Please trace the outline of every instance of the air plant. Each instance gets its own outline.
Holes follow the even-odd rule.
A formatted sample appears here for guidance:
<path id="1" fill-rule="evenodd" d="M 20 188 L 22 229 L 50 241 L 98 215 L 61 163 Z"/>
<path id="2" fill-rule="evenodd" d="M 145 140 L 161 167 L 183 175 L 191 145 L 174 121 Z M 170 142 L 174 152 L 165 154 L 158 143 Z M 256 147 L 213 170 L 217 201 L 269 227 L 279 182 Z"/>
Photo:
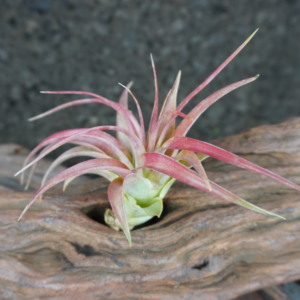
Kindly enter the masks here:
<path id="1" fill-rule="evenodd" d="M 89 103 L 105 104 L 117 111 L 116 126 L 98 126 L 86 129 L 84 128 L 67 130 L 56 133 L 43 140 L 26 158 L 23 169 L 15 175 L 19 174 L 32 166 L 27 185 L 28 186 L 36 165 L 41 159 L 52 151 L 65 144 L 73 144 L 78 145 L 65 152 L 54 161 L 45 174 L 42 182 L 42 186 L 25 208 L 21 215 L 19 220 L 38 197 L 55 185 L 64 181 L 64 189 L 75 178 L 83 174 L 96 174 L 104 177 L 110 181 L 108 189 L 108 197 L 112 210 L 105 211 L 105 222 L 115 230 L 123 230 L 131 246 L 131 237 L 130 230 L 156 216 L 160 216 L 163 209 L 163 200 L 173 183 L 178 180 L 219 197 L 225 200 L 263 214 L 284 218 L 254 205 L 228 191 L 215 183 L 209 180 L 202 165 L 202 161 L 208 157 L 212 157 L 251 171 L 267 176 L 300 191 L 300 187 L 274 173 L 209 143 L 186 137 L 190 128 L 207 108 L 223 96 L 236 89 L 257 79 L 258 75 L 229 85 L 212 94 L 199 103 L 186 115 L 181 112 L 191 99 L 207 86 L 245 46 L 255 34 L 257 30 L 234 52 L 201 84 L 193 91 L 177 106 L 176 101 L 181 72 L 179 72 L 174 84 L 167 96 L 159 116 L 158 111 L 159 103 L 157 81 L 155 67 L 151 55 L 155 87 L 155 95 L 154 104 L 147 137 L 146 136 L 143 117 L 139 104 L 130 89 L 132 83 L 125 87 L 118 104 L 101 96 L 88 92 L 73 91 L 43 92 L 49 94 L 70 94 L 83 95 L 88 98 L 68 102 L 35 117 L 29 120 L 37 120 L 67 107 Z M 78 156 L 92 157 L 92 159 L 79 163 L 63 171 L 48 181 L 48 177 L 52 170 L 66 160 Z M 134 100 L 138 111 L 139 122 L 127 107 L 129 93 Z M 176 128 L 175 119 L 178 116 L 183 118 Z M 116 131 L 116 138 L 103 131 L 108 131 Z M 40 151 L 39 155 L 34 159 L 34 155 Z M 21 181 L 23 182 L 24 176 L 23 172 Z"/>

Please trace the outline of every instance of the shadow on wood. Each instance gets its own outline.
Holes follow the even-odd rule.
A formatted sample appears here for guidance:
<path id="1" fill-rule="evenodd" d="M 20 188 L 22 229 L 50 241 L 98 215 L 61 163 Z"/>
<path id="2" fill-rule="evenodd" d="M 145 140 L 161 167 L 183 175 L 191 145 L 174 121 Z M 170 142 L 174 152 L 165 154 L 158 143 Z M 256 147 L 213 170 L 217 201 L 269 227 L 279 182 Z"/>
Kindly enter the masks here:
<path id="1" fill-rule="evenodd" d="M 103 212 L 108 205 L 105 180 L 83 178 L 63 193 L 60 185 L 52 189 L 41 200 L 36 202 L 18 224 L 17 220 L 22 210 L 32 197 L 49 162 L 45 160 L 41 163 L 28 191 L 24 191 L 13 174 L 20 169 L 27 151 L 18 145 L 1 145 L 0 150 L 0 227 L 1 236 L 0 253 L 0 296 L 4 299 L 185 299 L 226 300 L 259 289 L 300 278 L 300 193 L 260 175 L 211 159 L 204 164 L 209 178 L 247 200 L 263 208 L 284 216 L 286 221 L 262 215 L 231 204 L 206 193 L 179 183 L 172 188 L 165 199 L 163 216 L 132 232 L 132 247 L 130 248 L 123 232 L 116 232 L 103 224 Z M 300 185 L 300 119 L 296 118 L 277 125 L 258 127 L 238 135 L 215 141 L 216 144 L 295 182 Z"/>

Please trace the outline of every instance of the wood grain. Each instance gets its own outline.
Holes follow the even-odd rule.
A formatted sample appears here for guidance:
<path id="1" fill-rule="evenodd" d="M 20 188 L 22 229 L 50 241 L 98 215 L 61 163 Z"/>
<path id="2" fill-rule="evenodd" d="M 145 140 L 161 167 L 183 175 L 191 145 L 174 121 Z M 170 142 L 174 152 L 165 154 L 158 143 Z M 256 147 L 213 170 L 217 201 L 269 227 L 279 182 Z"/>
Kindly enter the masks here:
<path id="1" fill-rule="evenodd" d="M 286 221 L 262 215 L 231 204 L 203 192 L 179 183 L 172 188 L 165 199 L 163 216 L 132 232 L 132 247 L 130 248 L 123 233 L 114 231 L 103 224 L 103 211 L 109 206 L 106 193 L 107 183 L 102 179 L 80 179 L 63 193 L 60 185 L 54 188 L 40 200 L 35 203 L 18 224 L 17 220 L 21 211 L 32 197 L 49 162 L 45 160 L 41 163 L 28 191 L 24 191 L 13 174 L 20 169 L 27 151 L 18 145 L 1 145 L 0 151 L 0 299 L 183 299 L 227 300 L 252 291 L 300 278 L 300 194 L 290 188 L 259 175 L 210 159 L 205 164 L 208 177 L 224 187 L 255 204 L 285 217 Z M 261 126 L 235 136 L 213 142 L 267 168 L 300 185 L 300 117 L 277 125 Z"/>

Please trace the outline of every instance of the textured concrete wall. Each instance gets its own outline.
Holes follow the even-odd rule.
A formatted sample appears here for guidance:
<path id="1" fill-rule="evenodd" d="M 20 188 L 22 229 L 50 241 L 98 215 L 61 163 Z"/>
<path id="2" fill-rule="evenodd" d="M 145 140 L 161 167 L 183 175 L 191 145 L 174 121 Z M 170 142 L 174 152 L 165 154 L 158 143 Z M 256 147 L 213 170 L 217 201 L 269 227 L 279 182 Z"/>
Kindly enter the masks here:
<path id="1" fill-rule="evenodd" d="M 31 148 L 48 135 L 56 131 L 70 128 L 109 124 L 114 124 L 115 113 L 112 109 L 98 105 L 87 105 L 68 109 L 36 122 L 27 122 L 28 118 L 76 97 L 38 94 L 40 90 L 85 90 L 98 93 L 116 102 L 122 89 L 117 82 L 125 84 L 132 79 L 135 83 L 132 89 L 141 104 L 147 123 L 150 117 L 154 96 L 153 81 L 149 53 L 153 54 L 157 68 L 161 102 L 169 90 L 179 70 L 183 72 L 179 95 L 179 102 L 199 84 L 259 26 L 259 31 L 255 37 L 230 65 L 198 96 L 191 103 L 185 112 L 210 93 L 228 84 L 258 74 L 262 75 L 257 81 L 230 94 L 211 107 L 193 127 L 189 135 L 207 140 L 232 134 L 257 125 L 274 123 L 300 115 L 300 46 L 300 0 L 283 0 L 253 1 L 237 0 L 168 0 L 141 1 L 133 0 L 51 0 L 1 0 L 0 8 L 0 142 L 16 142 Z"/>

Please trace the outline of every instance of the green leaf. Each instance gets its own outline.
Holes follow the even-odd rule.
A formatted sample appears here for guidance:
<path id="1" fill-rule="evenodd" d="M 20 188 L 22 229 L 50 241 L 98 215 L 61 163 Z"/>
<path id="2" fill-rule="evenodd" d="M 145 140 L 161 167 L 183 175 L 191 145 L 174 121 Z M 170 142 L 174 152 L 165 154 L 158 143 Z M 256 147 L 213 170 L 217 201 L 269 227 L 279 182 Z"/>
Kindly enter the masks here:
<path id="1" fill-rule="evenodd" d="M 158 187 L 150 181 L 150 180 L 139 175 L 134 173 L 132 173 L 125 177 L 124 185 L 126 193 L 133 197 L 137 202 L 140 206 L 147 206 L 149 202 L 150 202 L 158 195 L 159 191 Z"/>
<path id="2" fill-rule="evenodd" d="M 125 193 L 124 198 L 125 209 L 127 216 L 127 218 L 129 226 L 136 226 L 144 223 L 151 219 L 152 217 L 145 213 L 145 211 L 136 203 L 136 199 Z"/>
<path id="3" fill-rule="evenodd" d="M 153 199 L 149 206 L 145 207 L 142 207 L 142 208 L 147 215 L 152 217 L 155 216 L 160 217 L 161 214 L 163 209 L 163 203 L 162 198 L 158 197 Z"/>

